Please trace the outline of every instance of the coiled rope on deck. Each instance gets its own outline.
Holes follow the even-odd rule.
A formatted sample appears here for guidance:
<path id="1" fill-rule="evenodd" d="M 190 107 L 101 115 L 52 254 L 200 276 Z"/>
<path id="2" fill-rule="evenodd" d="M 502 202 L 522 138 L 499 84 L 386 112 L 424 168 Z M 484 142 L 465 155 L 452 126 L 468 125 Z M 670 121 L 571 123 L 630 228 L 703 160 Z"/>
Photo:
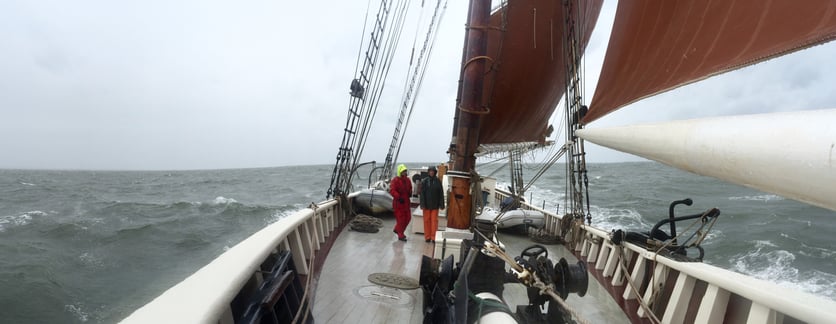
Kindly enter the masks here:
<path id="1" fill-rule="evenodd" d="M 377 218 L 361 214 L 354 217 L 354 218 L 349 224 L 349 228 L 355 231 L 369 233 L 375 233 L 379 232 L 379 228 L 383 226 L 382 220 Z"/>

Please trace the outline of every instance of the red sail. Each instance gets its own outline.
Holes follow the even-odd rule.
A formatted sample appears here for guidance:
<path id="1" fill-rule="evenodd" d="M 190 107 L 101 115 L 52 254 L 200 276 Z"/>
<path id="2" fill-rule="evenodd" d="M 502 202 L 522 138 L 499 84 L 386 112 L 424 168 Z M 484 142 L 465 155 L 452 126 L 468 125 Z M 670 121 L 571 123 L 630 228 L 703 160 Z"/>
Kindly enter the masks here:
<path id="1" fill-rule="evenodd" d="M 462 109 L 489 109 L 489 113 L 482 116 L 479 137 L 479 144 L 531 142 L 544 142 L 549 120 L 565 91 L 564 37 L 565 33 L 564 1 L 544 0 L 524 0 L 519 1 L 509 1 L 507 6 L 491 15 L 487 54 L 494 62 L 488 61 L 484 90 L 486 107 L 467 107 Z M 599 15 L 603 0 L 581 1 L 574 0 L 571 4 L 576 15 L 573 19 L 579 23 L 580 51 L 585 49 Z"/>
<path id="2" fill-rule="evenodd" d="M 621 107 L 644 98 L 721 73 L 740 68 L 811 46 L 829 41 L 836 37 L 836 1 L 828 0 L 722 0 L 712 1 L 632 0 L 619 2 L 613 29 L 601 74 L 589 111 L 582 122 L 588 123 Z"/>

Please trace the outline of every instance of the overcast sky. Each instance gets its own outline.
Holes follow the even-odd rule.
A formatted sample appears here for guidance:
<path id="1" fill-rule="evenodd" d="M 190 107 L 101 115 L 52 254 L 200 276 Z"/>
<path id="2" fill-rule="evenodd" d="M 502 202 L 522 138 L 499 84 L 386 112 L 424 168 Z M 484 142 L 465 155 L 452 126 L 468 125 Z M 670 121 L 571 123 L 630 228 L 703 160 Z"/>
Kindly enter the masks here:
<path id="1" fill-rule="evenodd" d="M 366 1 L 72 1 L 8 0 L 0 2 L 0 168 L 59 169 L 210 169 L 333 163 L 342 137 L 349 100 L 348 87 L 353 76 L 366 9 Z M 596 127 L 672 119 L 785 110 L 836 108 L 836 66 L 832 62 L 836 49 L 831 43 L 682 88 L 631 106 L 590 125 Z M 450 0 L 433 56 L 401 153 L 401 161 L 444 161 L 450 139 L 466 12 L 466 1 Z M 406 60 L 396 61 L 363 160 L 383 161 L 391 137 L 405 78 Z M 588 96 L 593 93 L 613 18 L 615 1 L 607 1 L 586 56 Z M 633 160 L 637 158 L 589 145 L 590 162 Z M 416 28 L 407 25 L 401 47 L 410 49 Z M 418 1 L 414 1 L 412 12 L 419 13 Z"/>

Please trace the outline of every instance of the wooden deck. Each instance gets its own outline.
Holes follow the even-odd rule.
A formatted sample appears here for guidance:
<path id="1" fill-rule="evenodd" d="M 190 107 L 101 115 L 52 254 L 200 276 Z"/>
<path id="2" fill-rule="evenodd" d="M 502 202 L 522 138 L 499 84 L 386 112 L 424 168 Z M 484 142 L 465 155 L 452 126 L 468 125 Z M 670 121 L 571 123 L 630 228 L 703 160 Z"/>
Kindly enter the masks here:
<path id="1" fill-rule="evenodd" d="M 425 242 L 422 234 L 413 234 L 410 228 L 407 242 L 398 241 L 393 231 L 394 219 L 384 219 L 384 225 L 378 233 L 361 233 L 346 229 L 336 240 L 326 260 L 317 285 L 313 311 L 316 323 L 419 323 L 423 322 L 422 307 L 423 294 L 421 289 L 403 290 L 378 286 L 366 280 L 370 273 L 385 272 L 418 279 L 422 254 L 432 255 L 433 245 Z M 595 323 L 629 323 L 619 307 L 612 300 L 606 291 L 591 276 L 587 295 L 581 298 L 573 294 L 566 300 L 587 319 Z M 527 304 L 526 290 L 521 284 L 506 284 L 504 297 L 512 310 L 521 304 Z M 524 248 L 532 244 L 525 235 L 500 234 L 500 238 L 505 244 L 510 254 L 517 255 Z M 560 245 L 548 246 L 550 258 L 556 261 L 565 256 L 570 263 L 578 262 L 576 258 Z"/>
<path id="2" fill-rule="evenodd" d="M 423 319 L 422 310 L 423 296 L 421 289 L 403 290 L 379 286 L 368 281 L 368 274 L 383 272 L 401 275 L 418 280 L 422 254 L 432 255 L 432 244 L 424 242 L 423 235 L 407 232 L 408 242 L 399 241 L 392 231 L 395 222 L 393 218 L 386 218 L 379 233 L 365 233 L 352 231 L 347 228 L 340 234 L 329 253 L 319 278 L 315 295 L 313 314 L 317 323 L 421 323 Z"/>
<path id="3" fill-rule="evenodd" d="M 409 234 L 409 242 L 397 241 L 391 229 L 395 220 L 387 219 L 380 233 L 370 234 L 343 230 L 346 219 L 343 206 L 336 200 L 329 200 L 298 211 L 258 231 L 124 319 L 122 323 L 233 323 L 246 316 L 252 305 L 248 301 L 259 301 L 263 315 L 295 313 L 293 306 L 285 307 L 294 298 L 312 298 L 314 319 L 318 322 L 383 323 L 420 323 L 423 296 L 418 289 L 405 291 L 380 287 L 367 281 L 368 274 L 383 272 L 418 278 L 421 254 L 431 254 L 433 246 L 424 242 L 422 235 Z M 642 317 L 648 314 L 631 308 L 629 304 L 640 298 L 645 301 L 662 300 L 651 310 L 666 323 L 712 323 L 720 321 L 734 323 L 836 323 L 836 304 L 832 301 L 702 263 L 680 262 L 663 257 L 630 243 L 623 243 L 626 261 L 622 264 L 608 232 L 583 224 L 577 234 L 582 240 L 571 251 L 584 260 L 592 272 L 586 297 L 570 294 L 566 302 L 591 323 L 626 323 L 628 319 L 617 302 L 630 313 Z M 276 298 L 262 299 L 279 292 L 280 286 L 261 287 L 265 282 L 265 269 L 275 265 L 280 251 L 290 252 L 296 272 L 303 278 L 311 279 L 311 288 L 317 291 L 316 295 L 292 296 L 281 303 Z M 531 244 L 527 236 L 499 233 L 509 255 L 514 256 Z M 525 288 L 518 284 L 506 284 L 503 298 L 512 310 L 525 302 Z M 555 262 L 564 256 L 571 264 L 578 261 L 563 245 L 548 246 L 550 259 Z M 546 231 L 558 234 L 561 221 L 557 215 L 541 210 L 546 216 Z M 509 194 L 497 191 L 488 195 L 497 203 Z M 451 230 L 449 244 L 462 238 Z M 612 299 L 599 280 L 616 293 Z M 439 250 L 456 255 L 450 245 Z M 320 276 L 307 276 L 317 269 Z M 634 282 L 628 289 L 626 282 Z M 526 204 L 529 209 L 540 210 Z"/>

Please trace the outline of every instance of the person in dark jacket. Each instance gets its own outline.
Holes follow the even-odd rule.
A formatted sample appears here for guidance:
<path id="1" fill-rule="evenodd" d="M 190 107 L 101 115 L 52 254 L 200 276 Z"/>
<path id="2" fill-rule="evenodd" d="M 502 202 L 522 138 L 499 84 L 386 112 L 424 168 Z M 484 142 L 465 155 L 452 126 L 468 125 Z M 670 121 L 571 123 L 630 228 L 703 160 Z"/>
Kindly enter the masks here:
<path id="1" fill-rule="evenodd" d="M 444 194 L 441 182 L 436 175 L 437 171 L 435 166 L 428 167 L 428 176 L 422 180 L 420 187 L 420 206 L 423 211 L 424 232 L 425 242 L 433 242 L 438 228 L 438 217 L 439 209 L 445 209 Z"/>
<path id="2" fill-rule="evenodd" d="M 398 175 L 390 181 L 390 193 L 393 198 L 393 209 L 396 220 L 396 224 L 393 231 L 398 235 L 398 239 L 402 241 L 406 241 L 405 230 L 411 219 L 410 200 L 412 193 L 412 186 L 410 178 L 407 175 L 407 167 L 401 163 L 397 169 Z"/>

